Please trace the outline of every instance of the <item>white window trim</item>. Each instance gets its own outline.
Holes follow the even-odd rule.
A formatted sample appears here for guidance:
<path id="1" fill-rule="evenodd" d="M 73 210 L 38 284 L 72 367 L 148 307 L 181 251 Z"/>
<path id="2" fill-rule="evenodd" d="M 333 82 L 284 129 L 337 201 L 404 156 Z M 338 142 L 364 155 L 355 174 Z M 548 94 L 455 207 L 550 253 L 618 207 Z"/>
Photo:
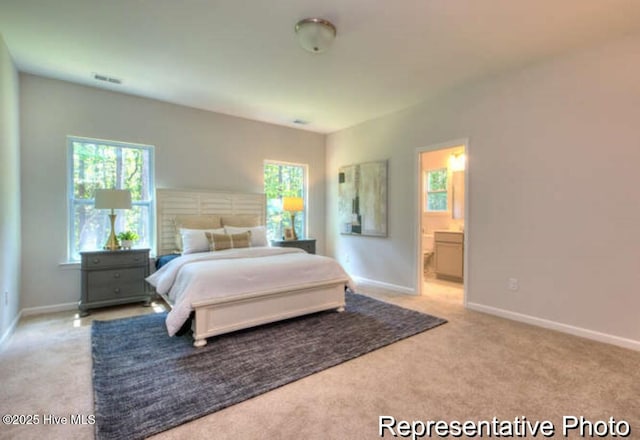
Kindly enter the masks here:
<path id="1" fill-rule="evenodd" d="M 307 164 L 292 162 L 277 160 L 265 159 L 263 162 L 262 172 L 263 176 L 263 191 L 264 189 L 264 168 L 265 164 L 286 165 L 302 167 L 304 169 L 303 184 L 304 214 L 304 235 L 308 237 L 310 236 L 309 225 L 309 199 L 308 195 L 309 191 L 309 165 Z"/>
<path id="2" fill-rule="evenodd" d="M 424 190 L 425 198 L 424 213 L 431 215 L 447 215 L 451 213 L 451 205 L 450 176 L 450 170 L 446 167 L 439 167 L 441 168 L 426 169 L 425 172 L 423 179 L 424 179 Z M 429 191 L 429 181 L 428 176 L 430 172 L 441 171 L 445 170 L 447 176 L 446 189 L 442 190 Z M 447 209 L 443 210 L 430 210 L 428 207 L 428 198 L 430 193 L 447 193 Z"/>
<path id="3" fill-rule="evenodd" d="M 142 144 L 76 136 L 69 135 L 67 138 L 67 238 L 67 264 L 73 264 L 78 263 L 79 259 L 73 258 L 73 251 L 72 247 L 73 239 L 73 229 L 72 225 L 74 201 L 73 194 L 73 174 L 71 171 L 73 168 L 73 142 L 88 143 L 101 143 L 116 147 L 145 149 L 149 151 L 149 172 L 151 183 L 150 202 L 132 201 L 132 205 L 140 205 L 149 206 L 150 235 L 149 242 L 151 249 L 151 255 L 155 257 L 156 241 L 156 231 L 155 170 L 155 147 L 152 145 Z M 75 201 L 75 203 L 89 204 L 94 203 L 89 200 Z"/>

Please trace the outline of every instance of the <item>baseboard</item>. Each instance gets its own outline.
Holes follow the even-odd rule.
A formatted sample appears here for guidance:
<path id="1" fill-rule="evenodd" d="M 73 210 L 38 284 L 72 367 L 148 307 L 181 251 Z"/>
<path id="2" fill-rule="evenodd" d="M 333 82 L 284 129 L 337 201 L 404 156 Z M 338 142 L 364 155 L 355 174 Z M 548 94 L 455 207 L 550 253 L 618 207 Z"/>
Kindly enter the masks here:
<path id="1" fill-rule="evenodd" d="M 352 276 L 352 278 L 356 284 L 356 292 L 359 286 L 367 288 L 367 287 L 384 291 L 389 291 L 395 293 L 407 294 L 414 295 L 418 294 L 415 289 L 404 286 L 397 285 L 369 279 L 356 276 Z"/>
<path id="2" fill-rule="evenodd" d="M 0 338 L 0 350 L 2 349 L 5 342 L 9 340 L 10 337 L 14 332 L 22 315 L 22 310 L 18 312 L 18 313 L 12 322 L 4 333 Z"/>
<path id="3" fill-rule="evenodd" d="M 558 331 L 589 339 L 614 345 L 633 350 L 640 351 L 640 341 L 620 337 L 562 323 L 519 313 L 493 307 L 469 302 L 467 308 L 477 311 L 497 316 L 504 318 Z"/>
<path id="4" fill-rule="evenodd" d="M 59 312 L 64 311 L 68 311 L 77 309 L 78 305 L 77 301 L 70 303 L 65 303 L 53 305 L 28 308 L 21 309 L 9 327 L 0 338 L 0 350 L 3 346 L 3 345 L 10 337 L 14 332 L 19 322 L 22 317 Z"/>
<path id="5" fill-rule="evenodd" d="M 46 306 L 34 307 L 22 309 L 21 312 L 22 316 L 28 316 L 37 315 L 56 312 L 67 311 L 77 309 L 78 305 L 78 301 L 75 302 L 58 304 L 54 305 Z"/>

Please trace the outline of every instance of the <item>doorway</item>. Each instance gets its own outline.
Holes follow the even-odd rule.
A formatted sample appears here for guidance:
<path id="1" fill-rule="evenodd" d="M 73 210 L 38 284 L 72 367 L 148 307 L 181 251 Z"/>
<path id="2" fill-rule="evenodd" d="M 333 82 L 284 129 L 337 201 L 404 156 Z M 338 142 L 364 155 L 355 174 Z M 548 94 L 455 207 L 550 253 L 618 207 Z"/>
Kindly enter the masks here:
<path id="1" fill-rule="evenodd" d="M 416 154 L 417 210 L 416 253 L 417 291 L 421 295 L 446 295 L 448 299 L 466 305 L 466 284 L 468 268 L 468 240 L 469 236 L 468 219 L 468 140 L 464 139 L 418 148 Z"/>

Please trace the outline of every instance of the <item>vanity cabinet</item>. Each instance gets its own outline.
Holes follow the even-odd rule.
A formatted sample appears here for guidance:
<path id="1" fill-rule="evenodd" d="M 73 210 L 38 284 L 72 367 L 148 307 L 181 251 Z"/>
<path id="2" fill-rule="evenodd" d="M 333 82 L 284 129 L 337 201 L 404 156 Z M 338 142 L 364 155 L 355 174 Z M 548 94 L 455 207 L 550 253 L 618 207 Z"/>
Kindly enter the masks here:
<path id="1" fill-rule="evenodd" d="M 438 278 L 449 279 L 457 281 L 462 281 L 463 277 L 464 246 L 464 235 L 462 232 L 448 231 L 435 231 L 434 235 L 435 273 Z"/>

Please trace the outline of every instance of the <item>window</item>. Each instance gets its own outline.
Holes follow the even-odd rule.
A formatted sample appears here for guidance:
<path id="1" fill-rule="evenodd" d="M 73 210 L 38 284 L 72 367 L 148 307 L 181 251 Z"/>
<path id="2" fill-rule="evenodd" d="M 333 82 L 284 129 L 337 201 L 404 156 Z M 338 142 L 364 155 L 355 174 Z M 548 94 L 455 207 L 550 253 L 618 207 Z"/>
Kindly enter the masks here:
<path id="1" fill-rule="evenodd" d="M 270 161 L 264 161 L 264 189 L 266 196 L 266 222 L 268 239 L 281 239 L 284 235 L 284 228 L 291 227 L 290 214 L 282 211 L 282 197 L 301 197 L 305 200 L 304 211 L 295 214 L 295 228 L 297 235 L 301 238 L 306 236 L 306 185 L 307 165 Z"/>
<path id="2" fill-rule="evenodd" d="M 68 260 L 80 260 L 79 251 L 102 249 L 109 235 L 111 228 L 107 210 L 94 210 L 94 194 L 96 189 L 127 189 L 131 191 L 132 209 L 114 211 L 117 215 L 115 227 L 116 234 L 129 230 L 134 231 L 140 236 L 136 246 L 152 248 L 154 243 L 154 220 L 155 210 L 153 198 L 154 190 L 153 158 L 155 149 L 151 146 L 73 137 L 68 137 L 68 181 L 69 213 Z"/>
<path id="3" fill-rule="evenodd" d="M 446 167 L 441 169 L 431 170 L 427 171 L 425 177 L 426 197 L 425 210 L 428 212 L 444 212 L 448 211 L 447 175 L 447 171 Z"/>

